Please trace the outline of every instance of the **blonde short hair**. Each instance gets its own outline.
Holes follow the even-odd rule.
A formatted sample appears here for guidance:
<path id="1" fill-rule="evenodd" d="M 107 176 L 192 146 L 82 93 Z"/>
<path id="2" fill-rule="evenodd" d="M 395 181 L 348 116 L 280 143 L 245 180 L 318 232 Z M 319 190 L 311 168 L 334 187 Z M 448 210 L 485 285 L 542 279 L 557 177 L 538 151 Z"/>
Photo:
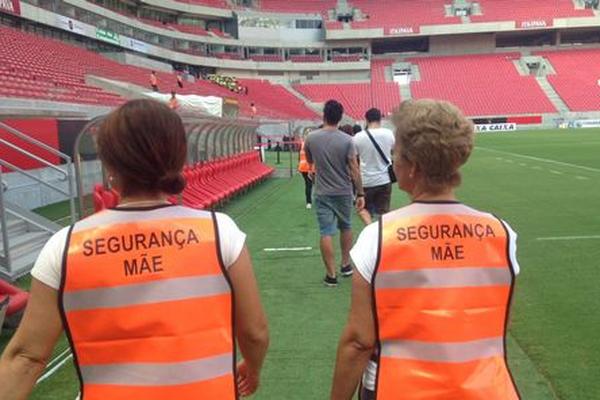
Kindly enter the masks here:
<path id="1" fill-rule="evenodd" d="M 459 168 L 466 163 L 472 151 L 474 144 L 474 130 L 473 123 L 467 119 L 457 107 L 448 102 L 424 99 L 404 102 L 394 111 L 393 120 L 396 130 L 396 143 L 400 146 L 401 156 L 416 165 L 424 180 L 425 189 L 436 194 L 450 187 L 456 187 L 460 185 L 461 179 Z"/>

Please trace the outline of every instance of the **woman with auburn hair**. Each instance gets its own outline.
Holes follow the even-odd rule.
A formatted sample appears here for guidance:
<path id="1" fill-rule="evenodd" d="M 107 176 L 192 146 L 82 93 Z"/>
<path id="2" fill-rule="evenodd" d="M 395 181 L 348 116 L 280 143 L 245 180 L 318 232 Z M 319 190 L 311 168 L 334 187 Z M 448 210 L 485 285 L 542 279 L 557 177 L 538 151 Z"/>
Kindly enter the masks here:
<path id="1" fill-rule="evenodd" d="M 384 215 L 381 220 L 366 227 L 350 253 L 355 267 L 350 315 L 339 344 L 331 400 L 351 400 L 360 382 L 360 399 L 447 400 L 456 399 L 507 400 L 518 399 L 519 395 L 506 362 L 505 338 L 515 278 L 519 271 L 516 255 L 516 235 L 506 222 L 487 212 L 477 210 L 459 202 L 454 192 L 461 182 L 460 169 L 467 161 L 473 149 L 474 127 L 453 104 L 439 101 L 419 100 L 403 103 L 394 113 L 395 132 L 394 167 L 400 189 L 408 194 L 412 204 Z"/>
<path id="2" fill-rule="evenodd" d="M 103 121 L 97 136 L 98 153 L 112 185 L 121 195 L 121 202 L 116 208 L 100 212 L 58 232 L 45 245 L 32 271 L 31 297 L 22 322 L 0 360 L 0 398 L 4 400 L 26 399 L 42 372 L 63 329 L 69 340 L 80 382 L 81 399 L 234 399 L 252 394 L 258 388 L 260 372 L 268 345 L 268 330 L 243 232 L 225 215 L 169 204 L 167 197 L 181 192 L 186 184 L 181 173 L 186 160 L 186 136 L 181 118 L 167 106 L 152 100 L 133 100 L 116 109 Z M 241 352 L 242 361 L 236 362 L 236 342 Z"/>

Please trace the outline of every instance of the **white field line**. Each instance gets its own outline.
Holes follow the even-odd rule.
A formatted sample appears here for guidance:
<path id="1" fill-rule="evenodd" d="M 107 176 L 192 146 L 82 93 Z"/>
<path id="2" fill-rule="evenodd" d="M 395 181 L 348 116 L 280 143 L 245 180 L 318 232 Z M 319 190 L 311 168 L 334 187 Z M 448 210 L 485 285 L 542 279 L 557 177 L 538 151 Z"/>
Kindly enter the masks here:
<path id="1" fill-rule="evenodd" d="M 589 235 L 587 236 L 569 236 L 547 237 L 539 237 L 535 239 L 538 241 L 562 241 L 583 240 L 596 240 L 600 239 L 600 235 Z"/>
<path id="2" fill-rule="evenodd" d="M 48 369 L 52 367 L 55 363 L 61 360 L 61 358 L 65 356 L 71 352 L 70 348 L 68 348 L 51 360 L 46 367 L 46 369 Z"/>
<path id="3" fill-rule="evenodd" d="M 263 251 L 268 252 L 294 252 L 305 251 L 309 251 L 313 249 L 312 247 L 285 247 L 281 248 L 267 248 L 263 249 Z"/>
<path id="4" fill-rule="evenodd" d="M 568 163 L 554 160 L 515 153 L 482 147 L 477 146 L 476 148 L 482 150 L 500 154 L 504 154 L 531 160 L 569 167 L 593 172 L 600 173 L 600 169 Z"/>
<path id="5" fill-rule="evenodd" d="M 45 373 L 38 379 L 36 384 L 39 384 L 44 381 L 50 377 L 55 373 L 68 361 L 73 357 L 73 354 L 69 354 L 68 356 L 63 359 L 48 371 Z"/>

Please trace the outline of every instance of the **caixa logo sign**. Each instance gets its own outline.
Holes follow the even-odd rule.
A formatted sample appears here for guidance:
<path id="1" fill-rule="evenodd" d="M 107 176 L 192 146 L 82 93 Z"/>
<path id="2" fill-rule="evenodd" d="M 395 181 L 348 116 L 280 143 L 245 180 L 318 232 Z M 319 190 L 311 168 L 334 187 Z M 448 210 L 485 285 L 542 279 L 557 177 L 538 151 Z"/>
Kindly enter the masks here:
<path id="1" fill-rule="evenodd" d="M 531 29 L 534 28 L 543 28 L 547 27 L 547 24 L 545 20 L 534 20 L 530 21 L 522 21 L 521 24 L 521 28 Z"/>
<path id="2" fill-rule="evenodd" d="M 0 0 L 0 11 L 4 11 L 16 14 L 20 14 L 20 9 L 18 0 Z"/>
<path id="3" fill-rule="evenodd" d="M 398 35 L 411 34 L 415 33 L 413 27 L 397 27 L 395 28 L 390 28 L 389 30 L 389 34 L 392 35 Z"/>
<path id="4" fill-rule="evenodd" d="M 475 126 L 477 132 L 503 132 L 516 131 L 517 127 L 516 123 L 500 123 L 496 124 L 479 124 Z"/>

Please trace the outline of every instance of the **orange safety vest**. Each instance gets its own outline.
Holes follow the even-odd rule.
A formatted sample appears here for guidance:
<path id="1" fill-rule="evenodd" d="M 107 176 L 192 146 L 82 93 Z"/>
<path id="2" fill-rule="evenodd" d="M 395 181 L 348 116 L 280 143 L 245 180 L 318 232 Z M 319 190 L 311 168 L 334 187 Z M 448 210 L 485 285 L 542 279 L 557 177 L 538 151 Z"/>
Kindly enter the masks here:
<path id="1" fill-rule="evenodd" d="M 378 344 L 378 373 L 375 387 L 377 400 L 399 399 L 406 400 L 512 400 L 520 398 L 506 362 L 506 329 L 515 275 L 510 262 L 508 233 L 503 223 L 491 214 L 480 212 L 459 203 L 413 204 L 382 217 L 379 261 L 372 281 L 375 307 Z"/>
<path id="2" fill-rule="evenodd" d="M 177 206 L 142 211 L 105 210 L 75 224 L 69 234 L 60 290 L 60 306 L 81 384 L 81 400 L 131 399 L 158 400 L 237 399 L 235 368 L 235 343 L 233 333 L 233 300 L 231 286 L 223 265 L 218 244 L 217 226 L 214 214 Z"/>
<path id="3" fill-rule="evenodd" d="M 300 150 L 299 154 L 299 158 L 298 171 L 301 172 L 305 173 L 314 172 L 314 166 L 307 161 L 305 147 L 304 141 L 302 141 Z"/>
<path id="4" fill-rule="evenodd" d="M 169 108 L 170 108 L 173 110 L 177 110 L 179 107 L 179 101 L 175 98 L 171 98 L 168 103 Z"/>

